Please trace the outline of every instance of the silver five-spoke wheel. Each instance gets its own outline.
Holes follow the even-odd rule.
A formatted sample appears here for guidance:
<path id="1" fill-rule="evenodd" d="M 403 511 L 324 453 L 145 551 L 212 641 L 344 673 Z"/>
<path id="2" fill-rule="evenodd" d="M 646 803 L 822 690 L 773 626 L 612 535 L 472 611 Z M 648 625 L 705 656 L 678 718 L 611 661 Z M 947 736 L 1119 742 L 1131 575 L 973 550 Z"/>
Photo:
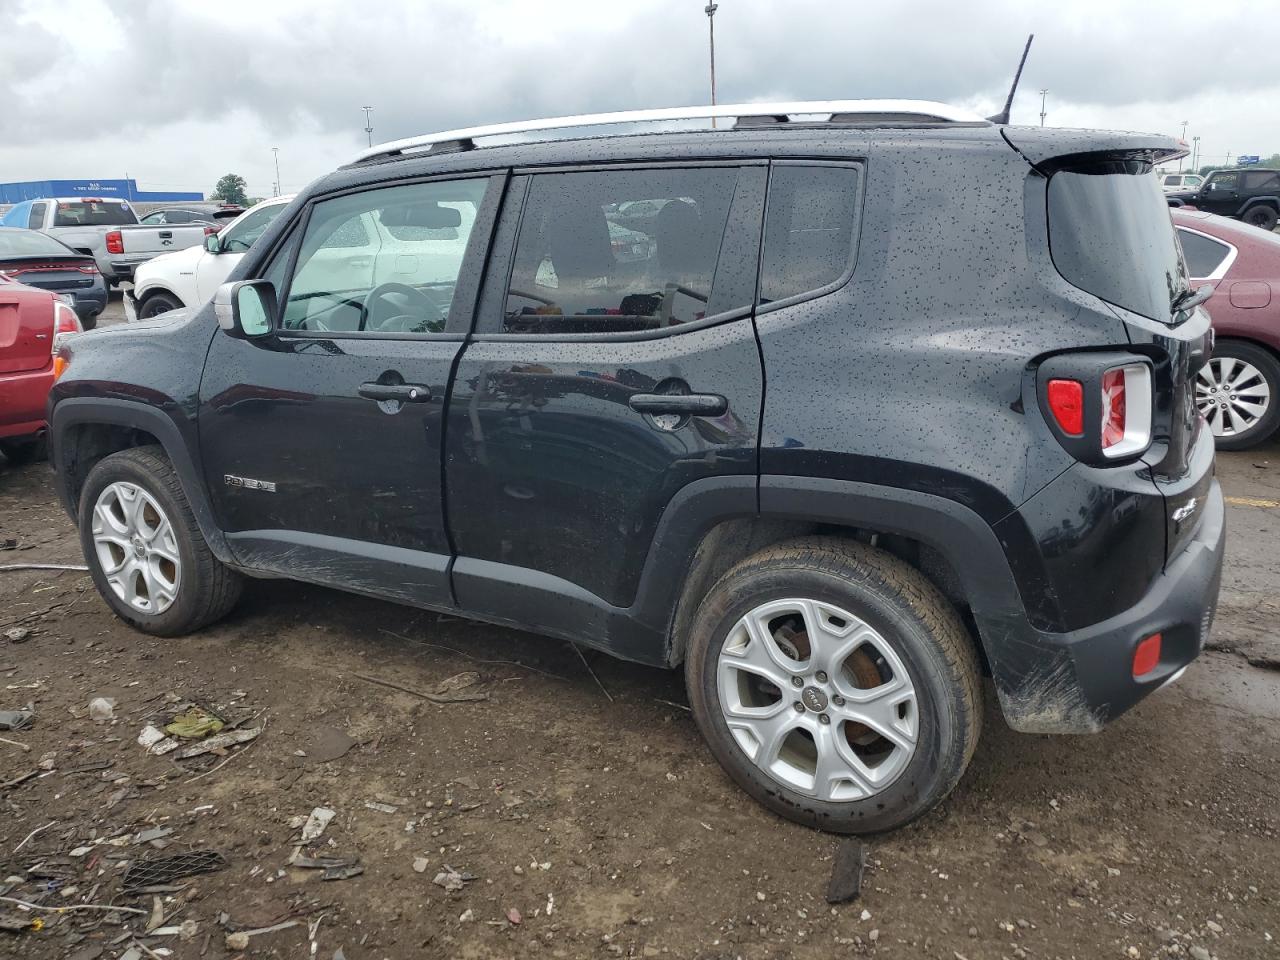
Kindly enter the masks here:
<path id="1" fill-rule="evenodd" d="M 1250 430 L 1264 417 L 1272 401 L 1270 388 L 1261 370 L 1245 360 L 1229 356 L 1212 358 L 1198 373 L 1196 385 L 1196 404 L 1216 437 L 1232 437 Z"/>
<path id="2" fill-rule="evenodd" d="M 823 801 L 863 800 L 883 791 L 902 773 L 915 751 L 920 730 L 916 693 L 903 662 L 883 636 L 868 624 L 837 606 L 809 599 L 781 599 L 760 605 L 743 616 L 729 633 L 718 658 L 717 683 L 725 722 L 741 750 L 762 772 L 791 789 Z"/>
<path id="3" fill-rule="evenodd" d="M 173 526 L 155 498 L 138 485 L 118 480 L 103 488 L 94 505 L 92 515 L 92 536 L 103 575 L 117 597 L 137 611 L 153 615 L 164 612 L 176 600 L 181 580 L 181 561 Z"/>

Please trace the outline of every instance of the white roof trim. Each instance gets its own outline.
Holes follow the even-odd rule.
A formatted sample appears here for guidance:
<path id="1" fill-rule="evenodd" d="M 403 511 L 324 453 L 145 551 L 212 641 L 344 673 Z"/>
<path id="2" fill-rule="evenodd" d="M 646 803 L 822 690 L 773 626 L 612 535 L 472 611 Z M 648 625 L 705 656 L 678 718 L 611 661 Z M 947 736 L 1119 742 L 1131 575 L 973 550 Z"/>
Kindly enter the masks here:
<path id="1" fill-rule="evenodd" d="M 983 123 L 988 122 L 976 114 L 940 102 L 899 99 L 848 100 L 781 102 L 679 107 L 568 116 L 479 126 L 416 136 L 379 144 L 359 153 L 355 161 L 427 147 L 437 143 L 567 128 L 700 119 L 793 115 L 857 113 L 913 114 L 926 121 L 932 118 L 946 122 Z"/>

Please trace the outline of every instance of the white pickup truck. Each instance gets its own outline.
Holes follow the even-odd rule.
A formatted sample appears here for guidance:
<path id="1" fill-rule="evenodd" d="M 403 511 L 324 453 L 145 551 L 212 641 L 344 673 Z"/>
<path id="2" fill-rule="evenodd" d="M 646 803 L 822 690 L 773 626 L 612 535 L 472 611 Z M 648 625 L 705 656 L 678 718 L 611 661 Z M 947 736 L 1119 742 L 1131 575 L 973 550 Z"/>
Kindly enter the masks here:
<path id="1" fill-rule="evenodd" d="M 93 256 L 105 281 L 112 286 L 131 279 L 137 266 L 161 254 L 202 244 L 206 231 L 202 225 L 179 226 L 175 225 L 154 226 L 140 225 L 132 205 L 126 201 L 107 198 L 71 197 L 28 200 L 11 207 L 0 221 L 0 225 L 38 230 L 54 237 L 77 251 Z"/>

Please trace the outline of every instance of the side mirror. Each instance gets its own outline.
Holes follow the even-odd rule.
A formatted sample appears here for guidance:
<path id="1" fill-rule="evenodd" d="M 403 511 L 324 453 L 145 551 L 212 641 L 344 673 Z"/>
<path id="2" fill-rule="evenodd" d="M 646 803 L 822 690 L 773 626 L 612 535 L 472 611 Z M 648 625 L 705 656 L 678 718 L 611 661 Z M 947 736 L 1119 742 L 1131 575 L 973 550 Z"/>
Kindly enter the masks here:
<path id="1" fill-rule="evenodd" d="M 266 280 L 251 280 L 225 283 L 218 288 L 213 299 L 214 309 L 221 329 L 230 336 L 240 339 L 254 339 L 264 337 L 274 332 L 277 307 L 277 299 L 273 284 Z"/>
<path id="2" fill-rule="evenodd" d="M 221 242 L 218 234 L 210 234 L 205 236 L 204 241 L 204 246 L 207 252 L 214 254 L 219 254 L 222 250 Z"/>

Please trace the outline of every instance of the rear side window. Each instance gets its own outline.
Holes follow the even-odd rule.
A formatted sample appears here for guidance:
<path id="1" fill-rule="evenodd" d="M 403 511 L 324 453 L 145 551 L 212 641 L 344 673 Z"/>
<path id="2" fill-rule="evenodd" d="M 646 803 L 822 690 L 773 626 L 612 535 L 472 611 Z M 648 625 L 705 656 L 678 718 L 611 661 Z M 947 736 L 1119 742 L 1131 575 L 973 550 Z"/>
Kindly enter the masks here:
<path id="1" fill-rule="evenodd" d="M 43 228 L 44 221 L 46 213 L 47 204 L 43 203 L 34 203 L 31 209 L 27 225 L 28 229 L 38 230 Z"/>
<path id="2" fill-rule="evenodd" d="M 773 167 L 769 184 L 760 288 L 760 303 L 789 299 L 821 289 L 839 280 L 851 265 L 854 247 L 854 230 L 857 196 L 857 170 L 849 167 L 786 164 Z"/>
<path id="3" fill-rule="evenodd" d="M 1178 234 L 1186 260 L 1188 274 L 1194 278 L 1208 278 L 1214 273 L 1230 253 L 1230 249 L 1227 245 L 1197 233 L 1179 229 Z"/>
<path id="4" fill-rule="evenodd" d="M 524 208 L 504 313 L 503 332 L 515 334 L 618 333 L 652 330 L 695 322 L 708 316 L 751 305 L 751 288 L 738 282 L 740 271 L 717 269 L 740 171 L 735 168 L 594 171 L 534 175 Z"/>
<path id="5" fill-rule="evenodd" d="M 1271 171 L 1246 172 L 1244 179 L 1244 188 L 1248 190 L 1261 190 L 1280 191 L 1280 173 Z"/>
<path id="6" fill-rule="evenodd" d="M 85 200 L 57 202 L 53 227 L 96 225 L 131 225 L 138 221 L 124 203 Z"/>
<path id="7" fill-rule="evenodd" d="M 1048 187 L 1048 222 L 1052 259 L 1059 273 L 1070 283 L 1110 303 L 1152 319 L 1169 322 L 1173 300 L 1188 289 L 1185 267 L 1166 201 L 1154 178 L 1144 174 L 1150 169 L 1142 162 L 1118 161 L 1059 171 L 1051 176 Z"/>

